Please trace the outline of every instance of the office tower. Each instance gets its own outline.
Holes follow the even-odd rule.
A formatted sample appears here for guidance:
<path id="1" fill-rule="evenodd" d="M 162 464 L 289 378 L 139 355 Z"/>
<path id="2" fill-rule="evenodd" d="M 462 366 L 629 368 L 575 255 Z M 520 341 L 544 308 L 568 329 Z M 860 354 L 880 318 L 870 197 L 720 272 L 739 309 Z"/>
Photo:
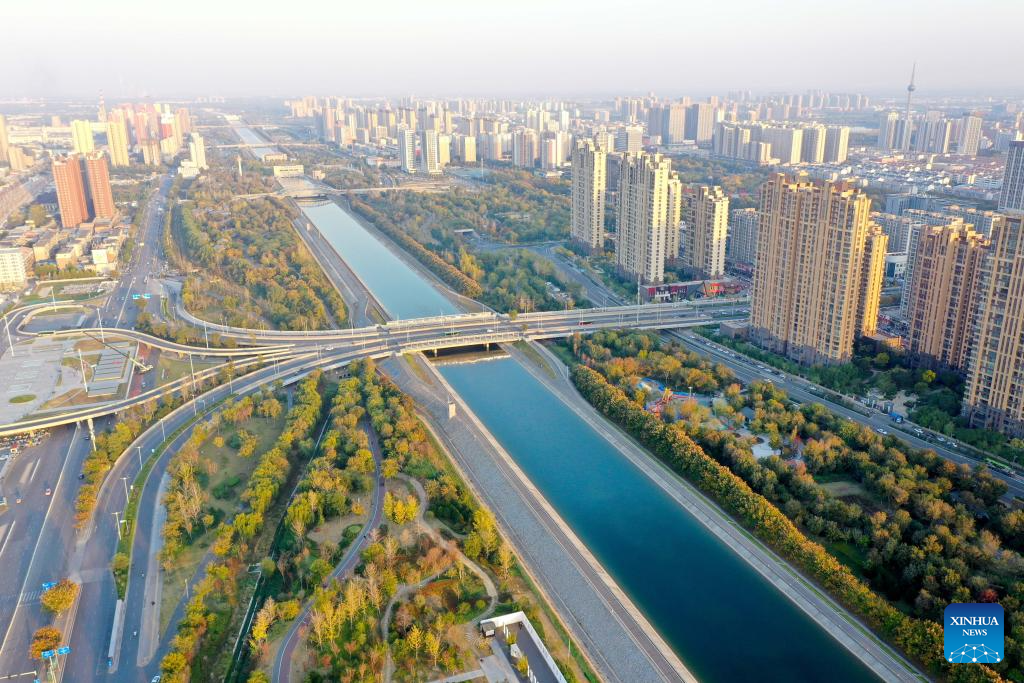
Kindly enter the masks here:
<path id="1" fill-rule="evenodd" d="M 958 144 L 958 154 L 964 155 L 975 156 L 978 154 L 981 140 L 981 129 L 982 121 L 981 117 L 969 114 L 965 114 L 962 119 Z"/>
<path id="2" fill-rule="evenodd" d="M 759 225 L 758 211 L 754 208 L 732 210 L 730 217 L 730 224 L 727 237 L 727 258 L 734 262 L 753 265 L 756 259 Z"/>
<path id="3" fill-rule="evenodd" d="M 398 146 L 399 158 L 402 170 L 408 173 L 416 173 L 416 135 L 414 130 L 407 128 L 403 128 L 399 130 L 398 139 Z"/>
<path id="4" fill-rule="evenodd" d="M 637 154 L 642 151 L 642 129 L 638 126 L 626 126 L 616 131 L 615 144 L 615 151 L 632 154 Z"/>
<path id="5" fill-rule="evenodd" d="M 915 277 L 908 295 L 908 350 L 924 364 L 961 369 L 965 367 L 973 330 L 975 296 L 979 290 L 981 267 L 988 244 L 983 235 L 973 230 L 959 218 L 944 226 L 931 226 L 924 228 L 920 235 L 915 260 Z"/>
<path id="6" fill-rule="evenodd" d="M 515 131 L 512 136 L 512 161 L 514 166 L 526 168 L 533 168 L 536 164 L 539 154 L 539 141 L 538 136 L 535 130 L 527 128 L 520 128 Z"/>
<path id="7" fill-rule="evenodd" d="M 89 195 L 92 207 L 92 213 L 95 218 L 113 218 L 116 213 L 109 176 L 109 169 L 106 155 L 101 151 L 95 151 L 85 156 Z"/>
<path id="8" fill-rule="evenodd" d="M 1000 211 L 1024 211 L 1024 141 L 1018 140 L 1009 143 L 998 207 Z"/>
<path id="9" fill-rule="evenodd" d="M 804 174 L 793 178 L 778 174 L 763 184 L 760 190 L 759 229 L 756 264 L 753 281 L 750 332 L 752 340 L 770 350 L 806 364 L 847 362 L 851 358 L 854 338 L 860 333 L 873 331 L 872 310 L 877 318 L 878 295 L 884 270 L 885 234 L 869 220 L 870 200 L 866 194 L 844 182 L 809 182 Z"/>
<path id="10" fill-rule="evenodd" d="M 877 144 L 878 149 L 889 150 L 893 149 L 897 141 L 897 128 L 899 121 L 899 113 L 891 111 L 884 115 L 880 122 Z"/>
<path id="11" fill-rule="evenodd" d="M 83 154 L 91 152 L 95 149 L 91 122 L 86 120 L 73 120 L 71 125 L 73 149 L 76 154 Z"/>
<path id="12" fill-rule="evenodd" d="M 825 158 L 825 152 L 827 131 L 825 127 L 821 125 L 811 125 L 803 128 L 800 155 L 800 160 L 805 163 L 819 164 L 824 162 Z"/>
<path id="13" fill-rule="evenodd" d="M 729 198 L 720 187 L 701 186 L 694 188 L 689 188 L 683 192 L 682 203 L 682 263 L 697 279 L 715 279 L 725 274 L 725 256 L 728 227 L 728 216 Z"/>
<path id="14" fill-rule="evenodd" d="M 1024 213 L 1013 213 L 999 218 L 994 224 L 990 247 L 983 263 L 973 335 L 968 353 L 968 370 L 963 402 L 963 413 L 972 427 L 994 429 L 1013 437 L 1024 437 L 1024 395 L 1020 378 L 1024 372 L 1024 336 L 1020 333 L 1024 325 L 1024 282 L 1020 265 L 1024 259 Z"/>
<path id="15" fill-rule="evenodd" d="M 689 106 L 686 111 L 684 133 L 685 139 L 694 141 L 699 144 L 711 141 L 714 128 L 714 107 L 708 103 L 696 103 Z"/>
<path id="16" fill-rule="evenodd" d="M 4 115 L 0 114 L 0 163 L 8 160 L 10 147 L 9 140 L 9 136 L 7 128 L 6 119 Z"/>
<path id="17" fill-rule="evenodd" d="M 423 171 L 429 175 L 437 175 L 442 173 L 442 169 L 440 161 L 440 155 L 438 135 L 437 131 L 432 129 L 425 129 L 421 135 L 421 167 Z"/>
<path id="18" fill-rule="evenodd" d="M 668 221 L 668 187 L 671 171 L 671 161 L 659 154 L 625 154 L 621 162 L 619 187 L 617 201 L 616 261 L 618 270 L 629 277 L 652 283 L 662 282 L 664 275 Z"/>
<path id="19" fill-rule="evenodd" d="M 606 175 L 607 152 L 597 146 L 593 140 L 585 139 L 576 142 L 571 155 L 572 181 L 571 214 L 571 238 L 577 243 L 593 251 L 597 251 L 603 248 L 604 238 Z"/>
<path id="20" fill-rule="evenodd" d="M 52 173 L 54 180 L 60 213 L 62 226 L 66 228 L 73 228 L 88 220 L 89 214 L 81 168 L 81 163 L 78 155 L 70 155 L 66 157 L 55 157 L 52 162 Z"/>
<path id="21" fill-rule="evenodd" d="M 192 132 L 189 148 L 190 152 L 190 158 L 193 163 L 198 169 L 205 170 L 209 168 L 206 159 L 205 142 L 201 135 Z"/>
<path id="22" fill-rule="evenodd" d="M 824 156 L 823 161 L 826 163 L 842 163 L 846 161 L 848 157 L 849 138 L 850 128 L 846 126 L 831 126 L 826 129 Z"/>
<path id="23" fill-rule="evenodd" d="M 118 116 L 109 119 L 106 124 L 108 148 L 112 165 L 115 167 L 126 167 L 130 165 L 130 160 L 128 148 L 128 137 L 127 128 L 123 119 Z"/>

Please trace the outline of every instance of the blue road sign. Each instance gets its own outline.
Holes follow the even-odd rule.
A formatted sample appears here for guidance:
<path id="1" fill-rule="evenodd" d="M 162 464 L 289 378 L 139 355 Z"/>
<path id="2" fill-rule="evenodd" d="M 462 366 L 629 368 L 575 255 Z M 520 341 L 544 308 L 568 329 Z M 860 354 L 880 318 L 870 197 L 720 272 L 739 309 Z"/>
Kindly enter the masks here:
<path id="1" fill-rule="evenodd" d="M 56 582 L 46 582 L 42 584 L 42 589 L 43 591 L 47 591 L 56 586 Z"/>
<path id="2" fill-rule="evenodd" d="M 136 293 L 131 295 L 132 300 L 138 300 L 140 297 L 140 295 Z"/>
<path id="3" fill-rule="evenodd" d="M 147 293 L 146 293 L 142 295 L 142 298 L 147 300 L 151 298 L 151 294 Z"/>
<path id="4" fill-rule="evenodd" d="M 52 650 L 47 650 L 42 652 L 41 653 L 41 657 L 45 659 L 46 658 L 50 658 L 54 656 L 56 651 Z"/>
<path id="5" fill-rule="evenodd" d="M 57 654 L 60 655 L 66 655 L 70 653 L 72 649 L 68 646 L 64 646 L 57 649 Z"/>

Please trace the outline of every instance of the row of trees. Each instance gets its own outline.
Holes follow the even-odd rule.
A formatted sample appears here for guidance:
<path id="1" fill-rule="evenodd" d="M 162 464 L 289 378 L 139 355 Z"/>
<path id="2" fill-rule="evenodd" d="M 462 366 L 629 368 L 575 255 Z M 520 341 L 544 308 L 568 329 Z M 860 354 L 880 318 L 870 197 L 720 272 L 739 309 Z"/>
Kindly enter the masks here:
<path id="1" fill-rule="evenodd" d="M 182 683 L 192 679 L 194 669 L 200 673 L 214 661 L 221 661 L 225 643 L 232 635 L 227 628 L 233 614 L 240 605 L 238 598 L 239 586 L 255 551 L 255 545 L 264 528 L 265 517 L 277 499 L 292 469 L 292 461 L 311 456 L 315 446 L 312 436 L 321 416 L 323 401 L 320 391 L 321 374 L 315 371 L 296 386 L 293 406 L 286 416 L 284 428 L 271 448 L 262 454 L 240 498 L 248 505 L 219 527 L 212 551 L 217 559 L 207 567 L 205 576 L 195 589 L 194 597 L 188 602 L 184 619 L 179 624 L 170 651 L 161 662 L 161 671 L 166 681 Z"/>
<path id="2" fill-rule="evenodd" d="M 583 365 L 576 365 L 572 372 L 573 381 L 582 394 L 599 410 L 630 433 L 673 470 L 687 477 L 781 555 L 801 568 L 865 621 L 933 672 L 943 671 L 954 680 L 993 680 L 993 674 L 984 668 L 948 667 L 942 656 L 942 627 L 936 623 L 908 617 L 870 589 L 820 545 L 809 540 L 781 511 L 755 492 L 738 476 L 709 456 L 686 434 L 683 425 L 668 425 L 630 400 L 621 390 L 611 385 L 596 371 Z"/>
<path id="3" fill-rule="evenodd" d="M 479 284 L 409 235 L 385 213 L 379 211 L 364 201 L 352 199 L 351 207 L 389 237 L 405 249 L 439 278 L 458 292 L 471 298 L 478 298 L 482 292 Z"/>

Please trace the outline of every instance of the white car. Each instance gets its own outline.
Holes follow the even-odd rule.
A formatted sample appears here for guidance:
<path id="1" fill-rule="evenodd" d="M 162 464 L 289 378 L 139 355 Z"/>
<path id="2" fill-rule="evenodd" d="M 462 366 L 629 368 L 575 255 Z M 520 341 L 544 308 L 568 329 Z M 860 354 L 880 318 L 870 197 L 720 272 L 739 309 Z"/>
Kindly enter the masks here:
<path id="1" fill-rule="evenodd" d="M 881 435 L 888 435 L 888 431 L 884 429 L 880 428 L 876 428 L 875 431 Z"/>

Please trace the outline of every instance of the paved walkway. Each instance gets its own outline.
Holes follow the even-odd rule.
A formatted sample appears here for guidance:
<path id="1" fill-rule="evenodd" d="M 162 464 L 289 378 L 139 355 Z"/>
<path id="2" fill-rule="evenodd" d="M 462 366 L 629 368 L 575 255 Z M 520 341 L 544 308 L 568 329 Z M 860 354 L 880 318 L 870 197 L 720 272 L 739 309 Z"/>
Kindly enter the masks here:
<path id="1" fill-rule="evenodd" d="M 417 356 L 412 362 L 421 363 L 423 375 L 413 371 L 405 358 L 388 359 L 380 365 L 399 386 L 417 401 L 436 437 L 446 448 L 478 498 L 493 511 L 504 537 L 513 546 L 525 569 L 586 654 L 603 680 L 630 682 L 696 680 L 575 535 L 490 434 L 431 366 Z M 454 396 L 458 406 L 455 418 L 449 419 L 447 397 Z"/>

